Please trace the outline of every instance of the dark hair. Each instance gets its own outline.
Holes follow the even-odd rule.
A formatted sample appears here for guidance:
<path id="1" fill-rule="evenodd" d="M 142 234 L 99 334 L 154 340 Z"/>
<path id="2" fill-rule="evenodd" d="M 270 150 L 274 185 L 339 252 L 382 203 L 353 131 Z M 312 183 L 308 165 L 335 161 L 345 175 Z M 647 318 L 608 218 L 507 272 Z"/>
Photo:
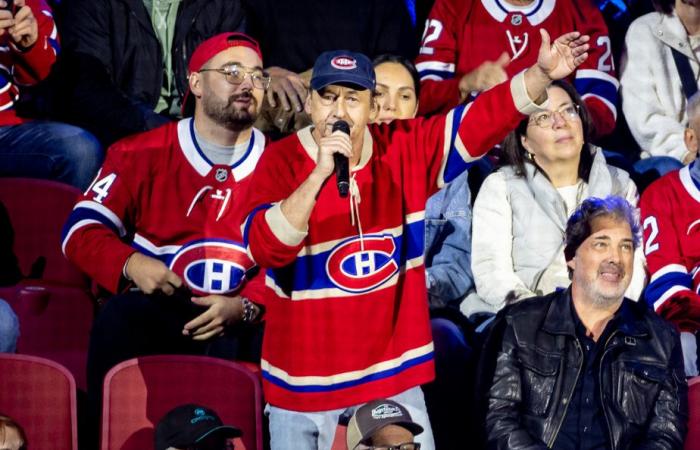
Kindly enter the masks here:
<path id="1" fill-rule="evenodd" d="M 538 171 L 548 178 L 545 172 L 538 166 L 536 162 L 527 157 L 527 150 L 522 146 L 521 137 L 526 135 L 529 119 L 529 117 L 523 120 L 512 132 L 507 135 L 502 144 L 502 151 L 501 166 L 513 166 L 516 175 L 522 177 L 526 175 L 525 164 L 528 163 L 533 164 Z M 558 80 L 552 83 L 550 87 L 558 87 L 564 90 L 569 96 L 574 104 L 578 106 L 582 124 L 583 136 L 583 145 L 579 164 L 578 173 L 579 177 L 587 182 L 593 161 L 593 155 L 591 151 L 590 144 L 591 118 L 580 96 L 573 86 L 566 81 Z"/>
<path id="2" fill-rule="evenodd" d="M 372 63 L 375 68 L 381 64 L 386 63 L 394 63 L 399 64 L 405 68 L 409 73 L 413 81 L 416 97 L 419 97 L 420 89 L 420 76 L 414 64 L 408 59 L 402 56 L 391 54 L 382 54 L 375 58 Z"/>
<path id="3" fill-rule="evenodd" d="M 591 234 L 592 221 L 598 217 L 607 216 L 628 223 L 632 232 L 634 247 L 637 248 L 641 240 L 639 223 L 637 214 L 635 210 L 624 198 L 611 195 L 603 199 L 594 197 L 586 198 L 568 220 L 565 235 L 565 244 L 564 255 L 567 262 L 573 259 L 578 248 Z"/>
<path id="4" fill-rule="evenodd" d="M 670 15 L 673 12 L 675 4 L 675 0 L 652 0 L 652 3 L 655 9 L 659 12 Z"/>
<path id="5" fill-rule="evenodd" d="M 20 450 L 27 450 L 28 446 L 26 435 L 22 427 L 10 417 L 0 414 L 0 443 L 4 443 L 6 436 L 6 431 L 8 428 L 12 428 L 16 430 L 22 442 L 22 447 L 21 445 Z"/>

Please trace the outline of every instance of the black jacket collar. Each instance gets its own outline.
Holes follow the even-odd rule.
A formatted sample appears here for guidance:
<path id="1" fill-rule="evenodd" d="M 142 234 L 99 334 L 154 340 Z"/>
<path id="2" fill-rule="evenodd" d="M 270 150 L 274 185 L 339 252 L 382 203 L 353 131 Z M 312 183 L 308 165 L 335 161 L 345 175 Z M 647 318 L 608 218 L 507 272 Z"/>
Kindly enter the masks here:
<path id="1" fill-rule="evenodd" d="M 575 324 L 571 309 L 571 286 L 565 290 L 558 291 L 552 294 L 553 297 L 549 304 L 542 330 L 551 334 L 559 334 L 575 336 Z M 618 331 L 624 335 L 640 337 L 649 334 L 649 330 L 645 322 L 642 318 L 644 312 L 643 307 L 626 298 L 624 298 L 621 306 L 615 314 L 615 318 L 618 322 Z"/>

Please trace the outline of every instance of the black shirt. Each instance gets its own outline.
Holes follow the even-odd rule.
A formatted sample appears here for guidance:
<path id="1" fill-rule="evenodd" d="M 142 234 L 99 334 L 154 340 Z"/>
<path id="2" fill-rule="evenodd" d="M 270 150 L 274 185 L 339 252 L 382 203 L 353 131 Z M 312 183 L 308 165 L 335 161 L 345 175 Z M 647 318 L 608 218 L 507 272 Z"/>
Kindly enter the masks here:
<path id="1" fill-rule="evenodd" d="M 576 335 L 583 353 L 582 358 L 582 367 L 563 423 L 553 447 L 557 450 L 608 450 L 609 435 L 606 420 L 602 406 L 599 385 L 599 374 L 600 362 L 605 344 L 610 335 L 615 328 L 620 309 L 609 322 L 597 342 L 587 335 L 586 329 L 578 316 L 572 301 L 571 306 L 571 314 L 575 324 Z"/>

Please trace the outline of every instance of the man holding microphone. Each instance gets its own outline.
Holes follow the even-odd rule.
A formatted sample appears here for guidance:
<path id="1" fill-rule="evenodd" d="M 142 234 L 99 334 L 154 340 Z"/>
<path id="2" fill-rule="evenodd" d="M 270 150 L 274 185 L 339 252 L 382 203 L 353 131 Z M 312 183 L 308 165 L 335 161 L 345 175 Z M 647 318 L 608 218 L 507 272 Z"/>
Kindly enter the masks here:
<path id="1" fill-rule="evenodd" d="M 368 125 L 377 108 L 373 98 L 375 79 L 371 62 L 363 55 L 345 51 L 324 52 L 316 61 L 311 81 L 312 92 L 304 105 L 314 124 L 267 148 L 252 179 L 245 211 L 249 211 L 243 230 L 248 252 L 259 265 L 268 268 L 266 282 L 270 298 L 267 307 L 262 366 L 269 417 L 272 449 L 330 449 L 339 416 L 372 399 L 389 398 L 402 404 L 425 430 L 418 440 L 426 450 L 435 448 L 420 385 L 432 380 L 434 374 L 423 257 L 424 211 L 427 197 L 465 170 L 469 162 L 478 158 L 498 142 L 523 118 L 546 100 L 546 88 L 553 80 L 565 77 L 587 58 L 588 38 L 576 32 L 563 35 L 553 42 L 544 31 L 537 64 L 480 96 L 468 109 L 462 104 L 445 116 L 392 122 L 388 125 Z M 341 197 L 334 158 L 337 153 L 349 158 L 349 194 Z"/>

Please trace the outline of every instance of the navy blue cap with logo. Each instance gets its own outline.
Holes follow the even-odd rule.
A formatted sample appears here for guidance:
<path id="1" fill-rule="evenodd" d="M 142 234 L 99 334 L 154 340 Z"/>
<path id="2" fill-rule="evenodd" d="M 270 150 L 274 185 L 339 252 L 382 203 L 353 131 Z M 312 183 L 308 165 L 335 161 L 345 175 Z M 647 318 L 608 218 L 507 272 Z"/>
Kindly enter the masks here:
<path id="1" fill-rule="evenodd" d="M 181 448 L 194 445 L 209 437 L 216 435 L 226 439 L 238 437 L 242 435 L 241 429 L 228 425 L 224 425 L 218 415 L 211 409 L 204 406 L 193 404 L 185 404 L 177 407 L 168 412 L 158 423 L 155 430 L 155 450 L 165 450 L 170 447 Z"/>
<path id="2" fill-rule="evenodd" d="M 344 50 L 336 50 L 323 52 L 317 59 L 313 68 L 310 84 L 313 90 L 318 91 L 329 85 L 334 84 L 344 85 L 348 84 L 360 87 L 364 89 L 374 90 L 376 84 L 374 68 L 369 58 L 363 54 Z"/>

